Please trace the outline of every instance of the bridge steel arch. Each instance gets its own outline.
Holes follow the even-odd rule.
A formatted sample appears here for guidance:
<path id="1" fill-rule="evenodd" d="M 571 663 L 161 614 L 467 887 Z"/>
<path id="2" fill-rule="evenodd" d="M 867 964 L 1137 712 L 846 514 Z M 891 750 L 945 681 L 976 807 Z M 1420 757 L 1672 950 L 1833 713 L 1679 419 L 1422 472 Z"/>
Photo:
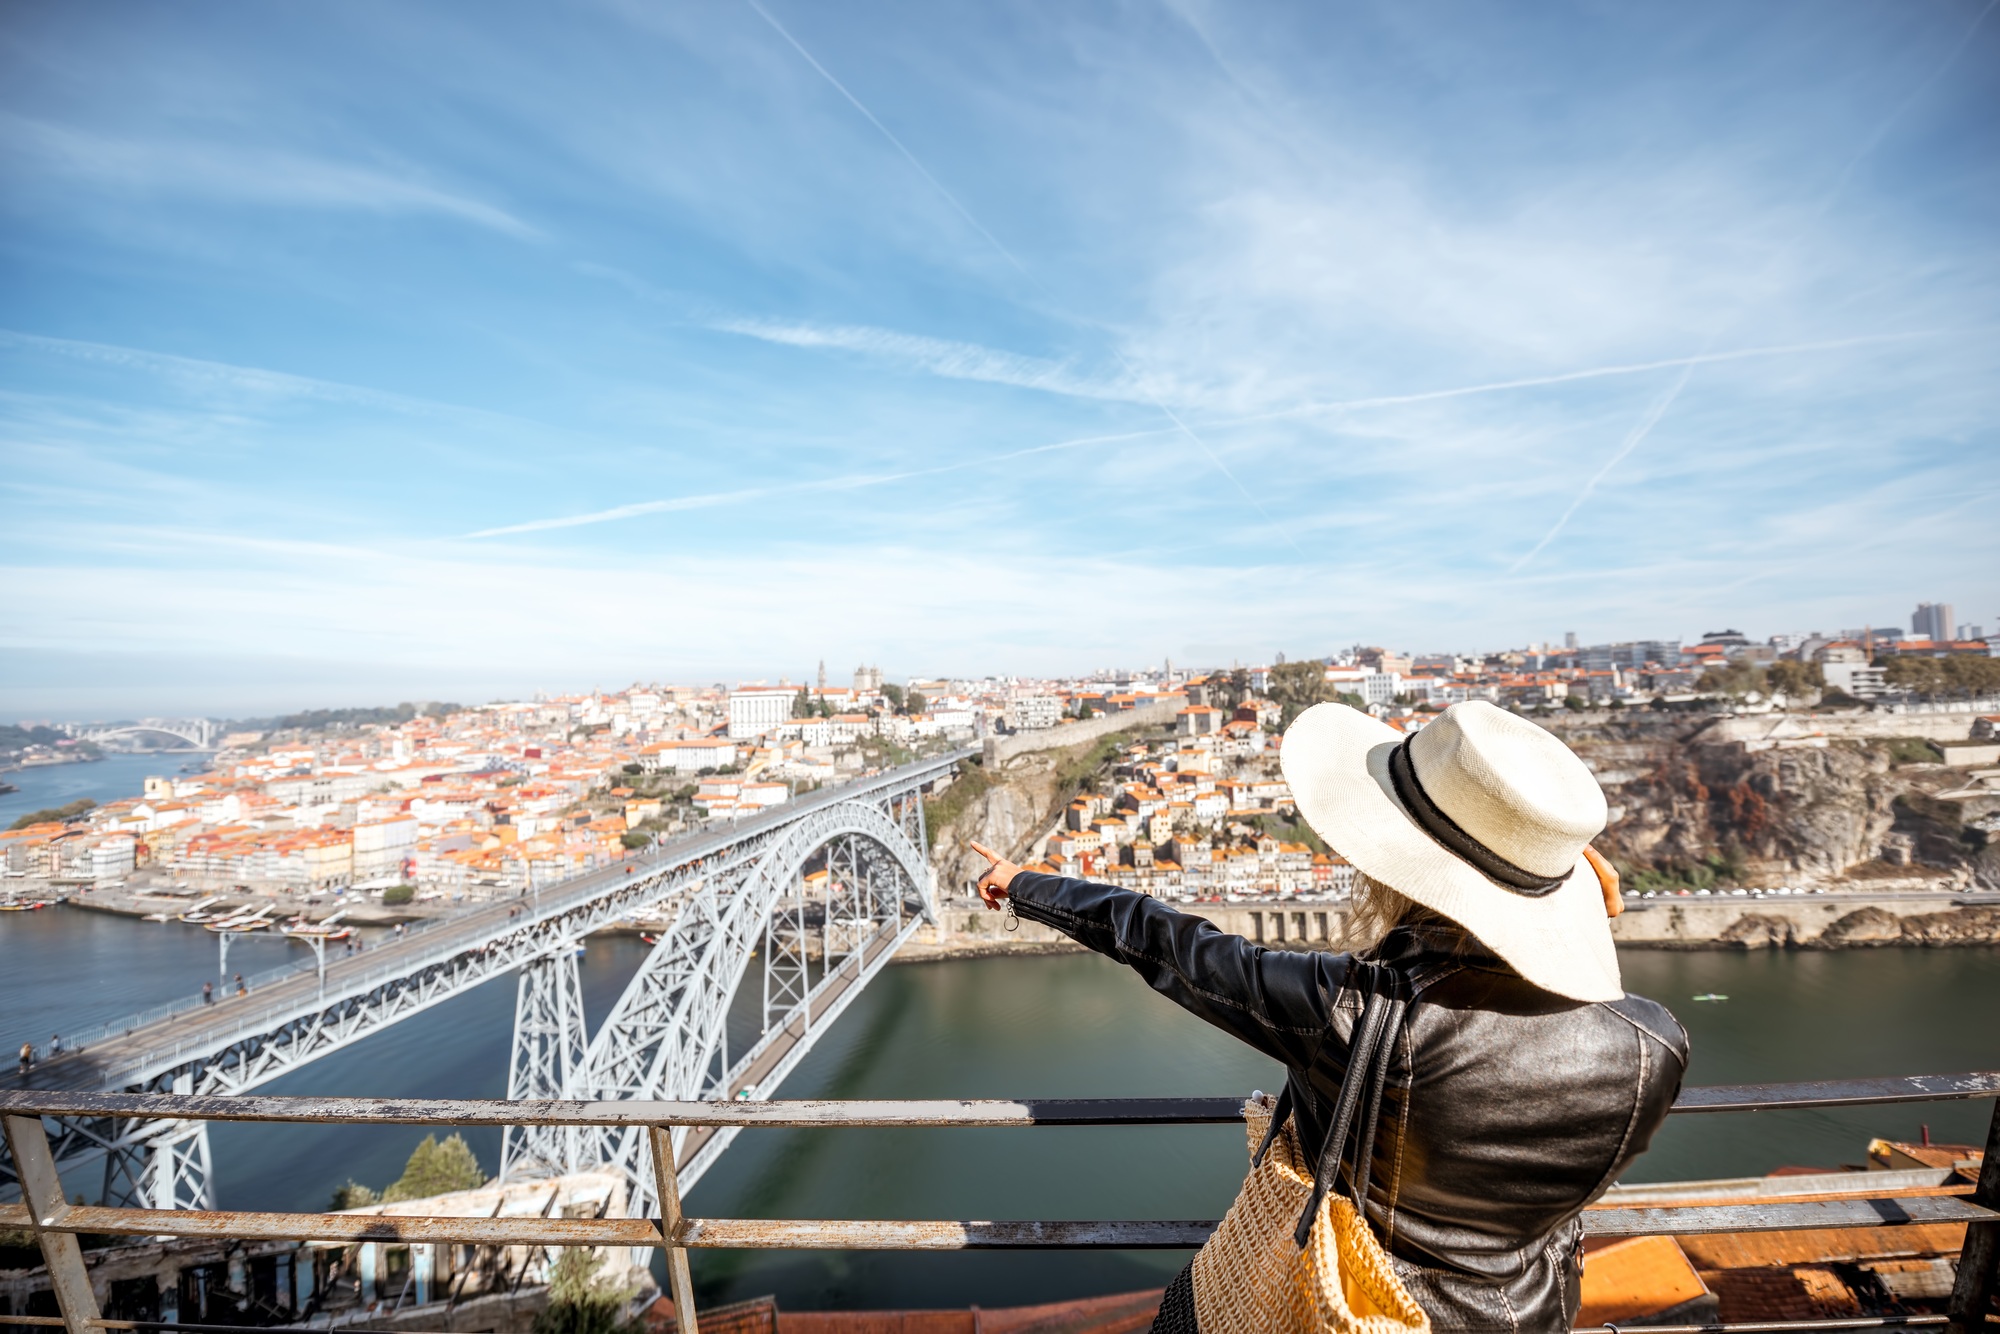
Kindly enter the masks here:
<path id="1" fill-rule="evenodd" d="M 36 1068 L 35 1087 L 228 1095 L 243 1093 L 507 972 L 520 971 L 509 1096 L 565 1096 L 568 1089 L 590 1088 L 592 1097 L 704 1096 L 735 1096 L 755 1074 L 754 1097 L 777 1085 L 822 1028 L 932 911 L 922 798 L 970 752 L 955 752 L 797 800 L 760 817 L 633 858 L 630 863 L 463 914 L 364 955 L 329 963 L 323 978 L 304 970 L 248 999 L 157 1019 Z M 65 1119 L 51 1126 L 57 1166 L 67 1173 L 102 1158 L 105 1202 L 157 1208 L 214 1208 L 206 1124 Z M 821 854 L 844 868 L 826 916 L 867 929 L 869 949 L 847 952 L 802 994 L 780 993 L 754 1049 L 732 1064 L 727 1059 L 726 1014 L 760 933 L 779 965 L 806 977 L 802 869 Z M 587 933 L 637 915 L 668 915 L 671 923 L 595 1041 L 584 1032 L 574 955 Z M 599 1140 L 538 1141 L 510 1130 L 501 1166 L 515 1175 L 536 1175 L 631 1150 Z M 19 1193 L 12 1162 L 0 1152 L 0 1198 Z M 789 894 L 794 914 L 773 937 L 768 921 Z M 650 1171 L 627 1171 L 636 1191 L 651 1199 Z M 703 1171 L 722 1145 L 698 1144 Z M 0 1088 L 21 1082 L 0 1073 Z"/>

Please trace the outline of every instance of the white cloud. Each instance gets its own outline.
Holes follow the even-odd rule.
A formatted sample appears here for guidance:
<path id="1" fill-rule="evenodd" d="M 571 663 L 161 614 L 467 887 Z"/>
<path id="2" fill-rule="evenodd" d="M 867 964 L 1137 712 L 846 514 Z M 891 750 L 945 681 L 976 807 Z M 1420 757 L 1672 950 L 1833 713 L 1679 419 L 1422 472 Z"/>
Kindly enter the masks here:
<path id="1" fill-rule="evenodd" d="M 419 180 L 415 173 L 328 160 L 289 150 L 181 139 L 122 138 L 9 113 L 0 113 L 0 144 L 15 174 L 38 168 L 113 189 L 142 194 L 194 196 L 231 204 L 356 210 L 389 214 L 426 213 L 447 216 L 523 240 L 539 238 L 542 233 L 502 207 Z"/>

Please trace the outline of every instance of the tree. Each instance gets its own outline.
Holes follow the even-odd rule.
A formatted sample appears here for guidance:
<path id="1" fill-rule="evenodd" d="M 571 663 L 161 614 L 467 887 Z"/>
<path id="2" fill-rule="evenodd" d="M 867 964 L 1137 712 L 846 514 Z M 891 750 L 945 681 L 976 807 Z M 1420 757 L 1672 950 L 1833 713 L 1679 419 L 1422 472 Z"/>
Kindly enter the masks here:
<path id="1" fill-rule="evenodd" d="M 1816 663 L 1804 663 L 1794 660 L 1780 660 L 1771 664 L 1765 675 L 1770 693 L 1780 693 L 1795 699 L 1820 690 L 1824 685 L 1823 669 Z"/>
<path id="2" fill-rule="evenodd" d="M 24 829 L 34 824 L 64 822 L 77 818 L 95 807 L 96 803 L 92 799 L 82 798 L 59 807 L 39 810 L 20 817 L 10 826 L 10 830 Z"/>
<path id="3" fill-rule="evenodd" d="M 1908 656 L 1889 657 L 1882 663 L 1886 684 L 1926 696 L 1960 697 L 2000 692 L 2000 659 L 1961 655 L 1943 658 Z"/>
<path id="4" fill-rule="evenodd" d="M 486 1183 L 487 1179 L 475 1156 L 460 1134 L 454 1133 L 440 1143 L 433 1135 L 426 1135 L 411 1154 L 402 1176 L 383 1191 L 380 1200 L 384 1203 L 423 1198 L 451 1192 L 474 1189 Z"/>
<path id="5" fill-rule="evenodd" d="M 408 884 L 399 884 L 383 890 L 382 901 L 385 906 L 394 906 L 407 904 L 413 901 L 415 894 L 414 887 Z"/>
<path id="6" fill-rule="evenodd" d="M 1299 714 L 1316 704 L 1335 700 L 1338 693 L 1326 679 L 1324 664 L 1316 659 L 1279 664 L 1270 669 L 1268 691 L 1270 698 L 1282 708 L 1282 727 L 1289 727 Z"/>
<path id="7" fill-rule="evenodd" d="M 1563 700 L 1564 708 L 1573 711 L 1581 711 L 1587 706 L 1584 700 L 1580 695 L 1565 693 Z"/>
<path id="8" fill-rule="evenodd" d="M 806 687 L 801 685 L 793 701 L 791 712 L 792 718 L 809 718 L 815 716 L 815 710 L 813 702 Z"/>
<path id="9" fill-rule="evenodd" d="M 621 836 L 621 843 L 625 848 L 633 850 L 641 849 L 650 845 L 652 841 L 651 836 L 635 831 L 629 831 Z"/>
<path id="10" fill-rule="evenodd" d="M 605 1260 L 593 1248 L 571 1247 L 563 1250 L 550 1272 L 547 1307 L 533 1318 L 532 1334 L 619 1334 L 627 1327 L 620 1317 L 621 1309 L 636 1289 L 623 1288 L 599 1278 L 598 1272 Z"/>
<path id="11" fill-rule="evenodd" d="M 928 702 L 925 696 L 919 690 L 911 689 L 905 692 L 905 704 L 904 713 L 913 716 L 925 713 L 928 707 Z"/>
<path id="12" fill-rule="evenodd" d="M 904 692 L 902 686 L 892 683 L 884 683 L 881 687 L 881 693 L 888 702 L 893 712 L 900 713 L 904 712 Z"/>

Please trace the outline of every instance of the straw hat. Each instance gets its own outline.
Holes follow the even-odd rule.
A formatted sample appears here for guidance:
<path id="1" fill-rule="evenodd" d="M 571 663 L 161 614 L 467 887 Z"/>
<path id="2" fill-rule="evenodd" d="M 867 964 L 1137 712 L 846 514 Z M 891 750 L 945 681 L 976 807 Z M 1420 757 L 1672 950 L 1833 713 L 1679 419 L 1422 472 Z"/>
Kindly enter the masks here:
<path id="1" fill-rule="evenodd" d="M 1481 700 L 1453 704 L 1421 730 L 1406 736 L 1364 713 L 1340 704 L 1322 703 L 1304 712 L 1283 736 L 1282 768 L 1303 817 L 1330 845 L 1366 875 L 1463 925 L 1531 983 L 1583 1002 L 1619 999 L 1623 990 L 1600 883 L 1583 850 L 1606 825 L 1607 803 L 1592 773 L 1568 747 L 1541 727 Z"/>

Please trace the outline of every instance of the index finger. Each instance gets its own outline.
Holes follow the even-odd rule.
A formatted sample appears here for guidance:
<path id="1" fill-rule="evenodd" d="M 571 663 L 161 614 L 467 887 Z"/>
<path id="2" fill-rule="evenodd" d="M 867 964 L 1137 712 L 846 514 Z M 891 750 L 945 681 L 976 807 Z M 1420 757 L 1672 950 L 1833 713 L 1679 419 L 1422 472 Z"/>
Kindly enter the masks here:
<path id="1" fill-rule="evenodd" d="M 972 850 L 985 857 L 991 864 L 997 864 L 1003 860 L 1001 856 L 975 841 L 969 844 Z"/>

